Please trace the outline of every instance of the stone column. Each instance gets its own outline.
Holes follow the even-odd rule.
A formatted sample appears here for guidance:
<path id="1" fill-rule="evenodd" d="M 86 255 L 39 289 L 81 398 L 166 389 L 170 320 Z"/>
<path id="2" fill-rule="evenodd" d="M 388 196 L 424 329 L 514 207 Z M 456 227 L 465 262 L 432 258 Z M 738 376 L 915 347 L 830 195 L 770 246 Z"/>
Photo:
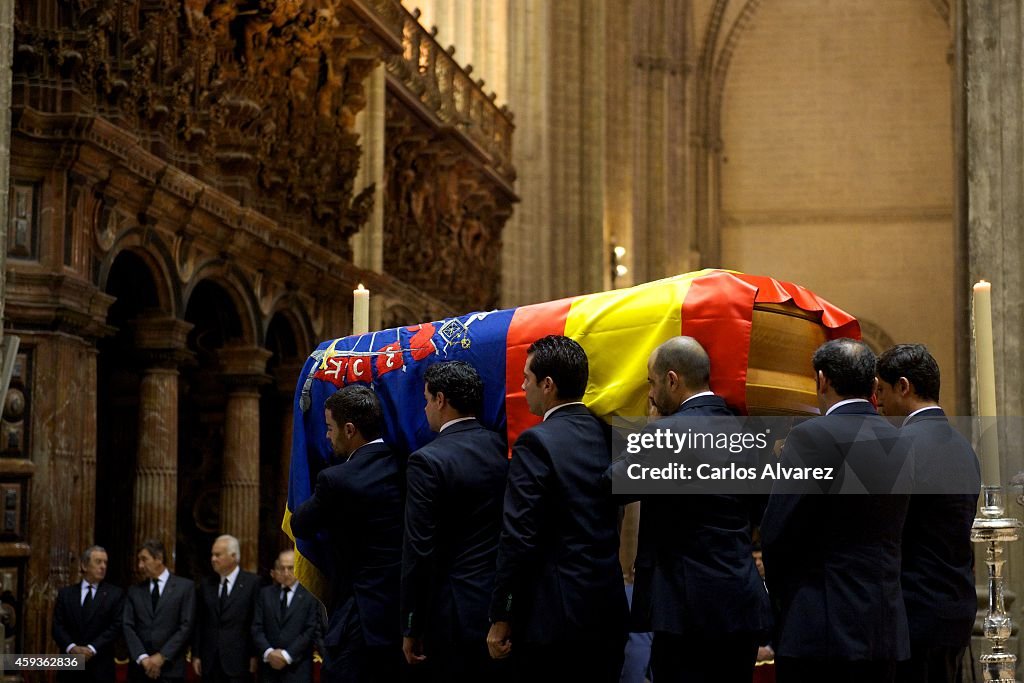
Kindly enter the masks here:
<path id="1" fill-rule="evenodd" d="M 971 341 L 969 286 L 982 277 L 993 283 L 992 310 L 995 352 L 997 411 L 1002 416 L 1024 416 L 1022 345 L 1024 326 L 1020 313 L 1024 300 L 1022 253 L 1024 246 L 1024 50 L 1024 11 L 1017 0 L 998 0 L 980 3 L 966 0 L 956 2 L 956 51 L 957 79 L 954 126 L 957 137 L 957 212 L 958 243 L 968 251 L 956 260 L 968 263 L 957 284 L 963 300 L 959 322 L 960 336 Z M 1011 417 L 999 422 L 1003 485 L 1022 468 L 1019 452 L 1022 419 Z M 1024 589 L 1024 541 L 1007 544 L 1007 586 L 1011 594 L 1021 595 Z M 1023 518 L 1024 511 L 1007 495 L 1007 516 Z M 984 562 L 979 561 L 979 602 L 986 599 Z M 972 406 L 976 406 L 975 364 L 970 362 L 970 381 Z M 973 341 L 970 347 L 960 348 L 961 365 L 974 357 Z M 1024 623 L 1018 603 L 1009 609 L 1015 626 Z M 1014 637 L 1007 647 L 1017 654 L 1019 672 L 1022 652 Z"/>
<path id="2" fill-rule="evenodd" d="M 606 77 L 604 43 L 605 4 L 585 2 L 581 0 L 564 0 L 550 4 L 550 100 L 551 150 L 550 185 L 557 200 L 550 209 L 555 230 L 552 247 L 557 260 L 543 277 L 550 279 L 553 285 L 552 297 L 562 297 L 603 290 L 608 263 L 603 191 L 604 187 Z"/>
<path id="3" fill-rule="evenodd" d="M 259 347 L 228 346 L 220 351 L 220 362 L 228 394 L 225 413 L 221 503 L 221 532 L 238 538 L 241 548 L 241 566 L 248 571 L 257 571 L 259 528 L 259 488 L 260 400 L 259 386 L 269 381 L 270 377 L 265 374 L 267 361 L 272 354 L 269 350 Z"/>
<path id="4" fill-rule="evenodd" d="M 354 192 L 358 194 L 371 185 L 375 186 L 373 208 L 367 223 L 352 238 L 353 264 L 363 269 L 381 273 L 383 266 L 383 234 L 385 194 L 385 175 L 386 73 L 384 65 L 380 63 L 365 80 L 366 106 L 357 114 L 356 124 L 361 150 L 361 161 L 354 185 Z"/>
<path id="5" fill-rule="evenodd" d="M 357 194 L 372 185 L 374 189 L 373 207 L 367 222 L 352 238 L 353 263 L 360 268 L 376 272 L 383 272 L 384 208 L 386 201 L 385 149 L 386 105 L 386 68 L 382 63 L 373 69 L 365 82 L 366 105 L 357 115 L 356 126 L 360 141 L 361 160 L 354 186 Z M 382 315 L 381 296 L 370 296 L 370 329 L 378 329 Z M 352 283 L 353 290 L 357 283 Z"/>
<path id="6" fill-rule="evenodd" d="M 632 80 L 631 115 L 625 124 L 624 136 L 631 137 L 634 171 L 628 186 L 635 192 L 632 221 L 634 227 L 632 261 L 635 272 L 634 282 L 644 282 L 687 271 L 692 236 L 685 225 L 686 205 L 686 80 L 685 45 L 688 39 L 685 18 L 685 4 L 679 0 L 659 0 L 634 5 Z"/>
<path id="7" fill-rule="evenodd" d="M 82 465 L 81 486 L 82 496 L 78 516 L 82 520 L 78 546 L 83 549 L 92 545 L 95 541 L 96 499 L 97 481 L 97 435 L 95 426 L 97 413 L 97 364 L 98 352 L 96 348 L 91 346 L 87 351 L 90 358 L 84 369 L 85 376 L 84 385 L 91 388 L 82 398 L 83 414 L 93 421 L 92 427 L 81 431 L 82 437 Z"/>
<path id="8" fill-rule="evenodd" d="M 552 165 L 551 140 L 555 133 L 551 124 L 554 107 L 548 94 L 551 90 L 550 53 L 551 3 L 530 1 L 511 3 L 509 15 L 509 79 L 508 103 L 515 115 L 516 130 L 512 140 L 512 153 L 517 172 L 516 190 L 521 200 L 505 227 L 502 237 L 502 305 L 510 307 L 554 298 L 552 283 L 548 275 L 552 268 L 553 236 L 560 228 L 553 218 L 552 209 L 555 204 L 550 172 Z"/>
<path id="9" fill-rule="evenodd" d="M 8 206 L 10 179 L 11 131 L 12 72 L 14 33 L 14 10 L 15 2 L 1 2 L 0 7 L 0 216 L 4 217 L 4 229 L 0 231 L 0 320 L 3 319 L 6 285 L 6 274 L 7 236 L 6 221 L 8 214 Z M 0 325 L 0 339 L 4 335 Z"/>
<path id="10" fill-rule="evenodd" d="M 149 538 L 161 540 L 167 552 L 164 562 L 171 568 L 175 566 L 178 442 L 178 366 L 186 356 L 186 338 L 192 324 L 169 317 L 146 316 L 134 322 L 135 344 L 143 361 L 148 367 L 143 371 L 139 391 L 139 426 L 135 489 L 134 538 L 136 547 Z"/>

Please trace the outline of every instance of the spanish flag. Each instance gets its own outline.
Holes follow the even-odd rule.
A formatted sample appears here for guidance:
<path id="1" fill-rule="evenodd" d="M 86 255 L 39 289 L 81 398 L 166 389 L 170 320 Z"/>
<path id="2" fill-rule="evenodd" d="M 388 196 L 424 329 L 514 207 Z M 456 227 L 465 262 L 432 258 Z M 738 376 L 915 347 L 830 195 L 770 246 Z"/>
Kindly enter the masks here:
<path id="1" fill-rule="evenodd" d="M 460 359 L 474 365 L 484 382 L 485 396 L 480 422 L 506 435 L 510 446 L 521 432 L 541 420 L 529 412 L 521 386 L 527 350 L 534 341 L 549 334 L 563 334 L 579 341 L 589 357 L 590 376 L 583 402 L 606 419 L 647 415 L 647 360 L 652 349 L 677 334 L 695 337 L 709 353 L 712 368 L 711 388 L 740 413 L 746 414 L 746 380 L 754 304 L 791 302 L 802 310 L 819 314 L 829 338 L 860 337 L 859 326 L 854 318 L 800 286 L 763 277 L 722 270 L 702 270 L 628 288 L 497 311 L 479 312 L 432 322 L 324 341 L 310 354 L 299 378 L 293 406 L 294 423 L 288 502 L 282 527 L 291 537 L 290 513 L 311 496 L 318 472 L 331 463 L 331 447 L 325 436 L 324 400 L 338 388 L 357 381 L 372 385 L 384 409 L 386 442 L 399 454 L 409 454 L 433 438 L 424 414 L 423 373 L 432 363 Z M 301 583 L 320 596 L 325 576 L 330 574 L 329 554 L 315 541 L 298 540 L 296 570 Z"/>

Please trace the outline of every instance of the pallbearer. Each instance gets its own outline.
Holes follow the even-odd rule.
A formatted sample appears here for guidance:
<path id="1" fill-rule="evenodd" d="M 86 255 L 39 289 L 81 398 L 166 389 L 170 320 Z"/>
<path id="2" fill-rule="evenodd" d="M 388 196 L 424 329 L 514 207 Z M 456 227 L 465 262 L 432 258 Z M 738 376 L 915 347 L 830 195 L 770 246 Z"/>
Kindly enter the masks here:
<path id="1" fill-rule="evenodd" d="M 940 368 L 924 345 L 902 344 L 889 349 L 879 357 L 877 365 L 878 386 L 877 403 L 884 415 L 905 417 L 900 432 L 911 440 L 914 458 L 915 487 L 904 528 L 902 551 L 902 587 L 910 631 L 911 659 L 900 664 L 897 679 L 902 682 L 955 683 L 959 678 L 963 657 L 971 637 L 977 609 L 973 564 L 973 550 L 970 534 L 980 490 L 980 469 L 977 455 L 963 436 L 953 428 L 939 404 Z"/>
<path id="2" fill-rule="evenodd" d="M 488 608 L 494 586 L 496 554 L 501 527 L 502 501 L 508 468 L 507 444 L 502 436 L 483 427 L 476 417 L 482 408 L 484 385 L 474 367 L 460 360 L 433 364 L 424 375 L 425 414 L 430 428 L 439 433 L 438 437 L 412 454 L 408 460 L 401 602 L 404 656 L 409 664 L 426 671 L 426 679 L 443 683 L 494 681 L 506 665 L 490 659 L 487 652 Z"/>
<path id="3" fill-rule="evenodd" d="M 490 609 L 491 628 L 486 641 L 492 657 L 501 658 L 511 655 L 518 680 L 531 682 L 579 680 L 594 683 L 615 683 L 620 679 L 626 635 L 626 602 L 618 558 L 617 505 L 600 481 L 610 462 L 610 430 L 582 402 L 588 379 L 588 358 L 579 343 L 567 337 L 551 335 L 537 340 L 528 349 L 522 385 L 530 411 L 545 420 L 522 433 L 514 444 L 505 496 L 502 530 L 498 554 L 496 583 Z"/>
<path id="4" fill-rule="evenodd" d="M 749 497 L 723 493 L 684 493 L 647 495 L 642 502 L 630 627 L 633 632 L 654 632 L 650 666 L 656 680 L 732 683 L 750 683 L 758 650 L 770 625 L 768 597 L 756 567 L 751 540 L 751 515 L 759 516 Z M 692 337 L 679 336 L 667 341 L 653 351 L 648 362 L 649 401 L 663 417 L 646 428 L 676 434 L 733 426 L 733 412 L 710 389 L 710 361 L 703 347 Z M 704 462 L 724 468 L 730 465 L 712 450 L 687 449 L 678 456 L 688 463 Z M 632 458 L 627 454 L 608 469 L 606 479 L 624 477 Z M 739 458 L 724 451 L 726 459 Z"/>
<path id="5" fill-rule="evenodd" d="M 907 455 L 897 429 L 878 414 L 870 402 L 875 386 L 875 355 L 866 344 L 848 338 L 825 342 L 813 355 L 817 397 L 824 415 L 799 424 L 789 433 L 781 455 L 782 465 L 830 468 L 841 476 L 830 482 L 783 480 L 775 482 L 761 528 L 765 576 L 771 597 L 777 607 L 776 650 L 777 680 L 781 683 L 830 681 L 848 683 L 883 683 L 894 679 L 896 662 L 910 657 L 909 637 L 900 584 L 900 543 L 910 495 L 896 492 Z"/>

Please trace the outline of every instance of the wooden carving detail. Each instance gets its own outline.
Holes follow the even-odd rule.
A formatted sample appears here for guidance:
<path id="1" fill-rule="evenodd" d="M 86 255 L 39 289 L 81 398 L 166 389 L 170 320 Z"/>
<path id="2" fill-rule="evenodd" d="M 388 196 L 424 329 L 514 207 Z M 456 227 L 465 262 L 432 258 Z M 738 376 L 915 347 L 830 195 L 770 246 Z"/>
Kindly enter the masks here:
<path id="1" fill-rule="evenodd" d="M 511 198 L 504 192 L 450 140 L 432 134 L 415 121 L 397 100 L 389 97 L 387 109 L 387 201 L 385 207 L 384 269 L 391 275 L 448 303 L 452 313 L 495 308 L 499 302 L 501 263 L 501 231 L 512 210 Z"/>
<path id="2" fill-rule="evenodd" d="M 353 197 L 353 182 L 361 154 L 354 129 L 355 114 L 366 105 L 363 81 L 380 58 L 380 49 L 370 43 L 342 0 L 44 0 L 19 4 L 16 22 L 15 107 L 27 106 L 42 112 L 102 116 L 135 134 L 144 148 L 321 244 L 348 255 L 347 239 L 363 225 L 372 207 L 372 195 Z"/>

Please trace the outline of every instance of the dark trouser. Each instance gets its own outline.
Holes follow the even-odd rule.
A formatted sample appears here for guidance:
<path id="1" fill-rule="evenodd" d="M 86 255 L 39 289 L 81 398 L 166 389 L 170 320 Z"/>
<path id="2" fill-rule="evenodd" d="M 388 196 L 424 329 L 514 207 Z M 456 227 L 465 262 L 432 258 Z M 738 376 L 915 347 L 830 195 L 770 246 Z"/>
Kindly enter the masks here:
<path id="1" fill-rule="evenodd" d="M 488 653 L 484 635 L 470 641 L 441 642 L 437 641 L 424 643 L 424 653 L 427 658 L 424 662 L 411 666 L 410 670 L 416 675 L 410 679 L 416 683 L 507 683 L 511 681 L 511 663 L 508 659 L 502 660 L 492 660 Z"/>
<path id="2" fill-rule="evenodd" d="M 364 639 L 363 630 L 353 599 L 349 600 L 332 613 L 324 643 L 323 663 L 320 674 L 320 683 L 399 683 L 403 680 L 404 660 L 398 635 L 399 631 L 395 629 L 396 643 L 388 645 L 368 645 Z"/>
<path id="3" fill-rule="evenodd" d="M 886 660 L 878 661 L 854 661 L 826 658 L 802 658 L 776 657 L 776 683 L 820 683 L 825 680 L 831 683 L 893 683 L 896 666 L 895 662 Z"/>
<path id="4" fill-rule="evenodd" d="M 320 674 L 321 683 L 398 683 L 402 682 L 403 658 L 399 645 L 377 646 L 366 646 L 360 639 L 360 643 L 346 642 L 338 645 L 325 647 L 324 659 Z"/>
<path id="5" fill-rule="evenodd" d="M 966 648 L 962 647 L 930 647 L 926 645 L 912 645 L 911 649 L 913 654 L 911 659 L 897 664 L 895 680 L 899 683 L 959 683 L 963 680 L 962 667 L 963 659 Z"/>
<path id="6" fill-rule="evenodd" d="M 566 641 L 544 644 L 516 642 L 513 634 L 511 657 L 515 681 L 525 683 L 564 683 L 568 681 L 578 681 L 588 683 L 618 683 L 623 664 L 626 633 L 610 637 L 586 641 Z"/>
<path id="7" fill-rule="evenodd" d="M 764 636 L 747 632 L 710 637 L 700 634 L 681 635 L 655 631 L 651 652 L 651 670 L 653 678 L 660 683 L 674 683 L 678 681 L 689 683 L 748 683 L 752 680 L 759 640 Z"/>
<path id="8" fill-rule="evenodd" d="M 247 671 L 237 676 L 229 676 L 224 670 L 220 661 L 207 662 L 206 660 L 202 660 L 203 665 L 202 670 L 202 683 L 251 683 L 253 679 L 253 675 Z"/>
<path id="9" fill-rule="evenodd" d="M 114 667 L 112 661 L 109 666 L 101 668 L 95 667 L 91 668 L 87 665 L 85 671 L 57 671 L 56 678 L 57 683 L 108 683 L 115 680 Z"/>
<path id="10" fill-rule="evenodd" d="M 150 679 L 146 674 L 142 667 L 136 664 L 130 663 L 128 671 L 128 678 L 131 683 L 154 683 L 154 679 Z M 159 678 L 155 679 L 156 683 L 182 683 L 185 679 L 181 677 L 169 677 L 161 675 Z"/>

